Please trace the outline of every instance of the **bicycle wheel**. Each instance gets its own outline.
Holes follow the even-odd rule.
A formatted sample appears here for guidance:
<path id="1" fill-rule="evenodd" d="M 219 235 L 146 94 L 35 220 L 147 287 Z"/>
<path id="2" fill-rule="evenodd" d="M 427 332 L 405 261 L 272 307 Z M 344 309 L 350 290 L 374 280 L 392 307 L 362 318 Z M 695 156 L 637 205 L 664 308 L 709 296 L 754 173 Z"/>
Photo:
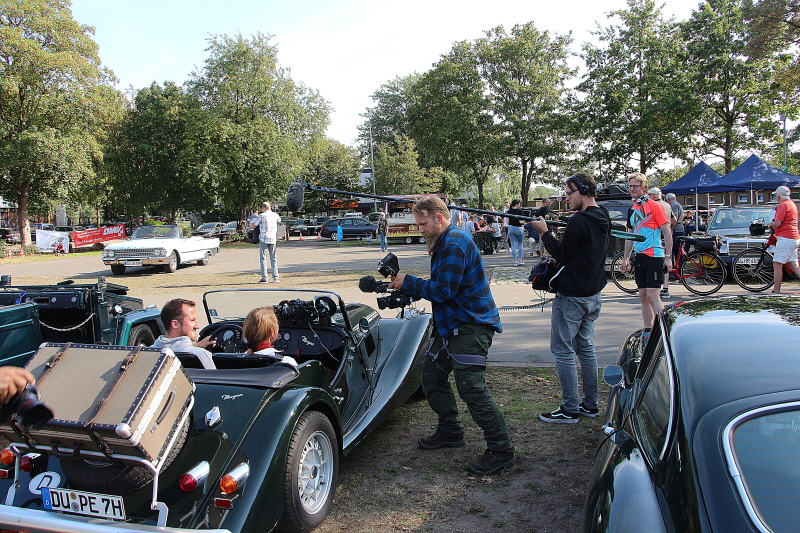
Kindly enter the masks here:
<path id="1" fill-rule="evenodd" d="M 695 251 L 690 253 L 681 260 L 679 278 L 682 284 L 691 292 L 700 295 L 709 295 L 715 293 L 723 286 L 726 276 L 726 271 L 725 266 L 720 258 L 711 252 Z"/>
<path id="2" fill-rule="evenodd" d="M 774 274 L 772 262 L 772 255 L 767 251 L 760 248 L 748 248 L 741 252 L 734 258 L 731 268 L 733 277 L 737 284 L 748 291 L 757 292 L 763 291 L 774 285 Z"/>
<path id="3" fill-rule="evenodd" d="M 626 273 L 622 273 L 621 267 L 624 257 L 624 252 L 620 252 L 613 258 L 611 265 L 611 278 L 615 285 L 621 290 L 630 294 L 635 294 L 638 289 L 636 285 L 633 267 L 633 261 L 630 262 L 628 270 Z"/>

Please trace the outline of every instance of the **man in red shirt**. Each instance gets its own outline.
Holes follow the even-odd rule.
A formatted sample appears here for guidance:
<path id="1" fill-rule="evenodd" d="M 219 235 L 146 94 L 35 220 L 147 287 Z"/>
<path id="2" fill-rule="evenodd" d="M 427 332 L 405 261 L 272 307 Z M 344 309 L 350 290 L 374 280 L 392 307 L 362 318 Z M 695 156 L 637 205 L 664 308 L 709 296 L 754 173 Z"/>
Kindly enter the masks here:
<path id="1" fill-rule="evenodd" d="M 783 274 L 783 265 L 785 264 L 800 278 L 800 267 L 798 267 L 798 257 L 797 248 L 800 241 L 800 234 L 798 230 L 798 211 L 796 205 L 790 198 L 790 189 L 785 186 L 779 186 L 775 192 L 776 200 L 781 202 L 776 211 L 775 216 L 769 227 L 774 228 L 774 232 L 777 239 L 773 260 L 774 276 L 774 293 L 780 293 Z"/>

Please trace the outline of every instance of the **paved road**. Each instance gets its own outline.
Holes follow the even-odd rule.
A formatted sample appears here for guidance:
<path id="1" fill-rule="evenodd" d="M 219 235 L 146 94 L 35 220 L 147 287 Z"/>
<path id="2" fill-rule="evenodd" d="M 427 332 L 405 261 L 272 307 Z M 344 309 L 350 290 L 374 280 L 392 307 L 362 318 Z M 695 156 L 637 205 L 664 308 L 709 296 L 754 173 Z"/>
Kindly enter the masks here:
<path id="1" fill-rule="evenodd" d="M 496 336 L 490 351 L 490 362 L 494 364 L 552 366 L 552 358 L 549 348 L 550 310 L 549 305 L 543 308 L 506 311 L 500 313 L 505 332 Z M 311 239 L 279 244 L 278 250 L 280 267 L 283 272 L 307 273 L 312 276 L 321 271 L 374 271 L 383 255 L 377 246 L 338 246 L 330 241 Z M 638 298 L 621 292 L 610 281 L 603 293 L 603 310 L 596 325 L 595 342 L 600 365 L 615 362 L 619 347 L 627 336 L 642 325 Z M 180 269 L 174 274 L 161 274 L 153 277 L 163 283 L 163 276 L 171 276 L 174 281 L 164 293 L 143 296 L 146 304 L 153 303 L 159 306 L 176 295 L 201 301 L 202 294 L 196 292 L 190 279 L 199 273 L 252 273 L 254 283 L 259 277 L 257 246 L 246 248 L 224 249 L 205 267 L 188 266 Z M 57 276 L 68 278 L 77 276 L 90 278 L 104 276 L 124 284 L 126 276 L 115 279 L 97 256 L 73 256 L 56 261 L 3 265 L 0 261 L 0 274 L 11 274 L 14 284 L 32 283 L 29 278 Z M 525 281 L 531 265 L 515 268 L 509 253 L 484 257 L 485 266 L 492 275 L 492 291 L 498 306 L 527 306 L 542 302 Z M 401 268 L 428 268 L 429 259 L 424 245 L 396 245 L 389 249 L 399 257 Z M 359 301 L 375 305 L 374 296 L 362 293 L 355 287 L 337 290 L 346 301 Z M 679 284 L 673 284 L 670 289 L 673 295 L 671 302 L 697 298 Z M 718 294 L 742 294 L 747 292 L 728 282 Z M 130 275 L 136 275 L 136 271 L 153 273 L 153 269 L 132 269 Z M 393 316 L 393 311 L 384 309 L 383 316 Z"/>

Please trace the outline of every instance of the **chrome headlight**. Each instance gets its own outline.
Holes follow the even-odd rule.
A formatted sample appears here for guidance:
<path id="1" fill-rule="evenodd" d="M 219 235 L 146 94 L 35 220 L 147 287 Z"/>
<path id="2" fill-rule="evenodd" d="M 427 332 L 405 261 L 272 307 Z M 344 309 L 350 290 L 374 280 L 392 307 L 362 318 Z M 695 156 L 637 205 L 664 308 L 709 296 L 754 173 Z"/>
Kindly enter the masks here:
<path id="1" fill-rule="evenodd" d="M 719 253 L 722 254 L 728 254 L 729 252 L 729 244 L 727 239 L 726 238 L 722 238 L 720 242 L 720 246 Z"/>
<path id="2" fill-rule="evenodd" d="M 107 258 L 113 258 L 115 254 L 114 251 L 115 250 L 103 250 L 102 255 Z"/>
<path id="3" fill-rule="evenodd" d="M 166 249 L 162 248 L 158 248 L 156 249 L 155 250 L 155 254 L 158 256 L 162 257 L 166 257 L 167 254 Z"/>

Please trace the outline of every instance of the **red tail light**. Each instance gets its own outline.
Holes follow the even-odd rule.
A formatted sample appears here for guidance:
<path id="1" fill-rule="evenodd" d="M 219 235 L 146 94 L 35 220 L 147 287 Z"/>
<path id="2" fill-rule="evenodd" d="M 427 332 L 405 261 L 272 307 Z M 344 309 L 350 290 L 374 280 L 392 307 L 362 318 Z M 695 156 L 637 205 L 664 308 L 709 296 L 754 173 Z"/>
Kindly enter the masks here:
<path id="1" fill-rule="evenodd" d="M 27 472 L 31 472 L 35 468 L 37 459 L 40 457 L 40 454 L 34 453 L 30 453 L 22 456 L 20 463 L 20 470 Z"/>
<path id="2" fill-rule="evenodd" d="M 198 486 L 202 486 L 208 477 L 210 470 L 210 464 L 206 461 L 202 461 L 180 477 L 179 481 L 179 485 L 182 490 L 186 492 L 194 491 Z"/>

